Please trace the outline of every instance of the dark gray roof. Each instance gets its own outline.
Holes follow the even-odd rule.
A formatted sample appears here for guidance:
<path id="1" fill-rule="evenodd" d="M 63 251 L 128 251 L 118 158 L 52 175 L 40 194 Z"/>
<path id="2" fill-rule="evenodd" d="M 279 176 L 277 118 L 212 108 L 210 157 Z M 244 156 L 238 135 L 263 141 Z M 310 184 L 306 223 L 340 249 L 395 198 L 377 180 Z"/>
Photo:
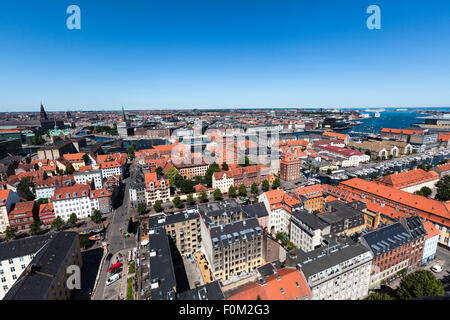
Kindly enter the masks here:
<path id="1" fill-rule="evenodd" d="M 256 204 L 242 206 L 242 210 L 247 216 L 249 218 L 253 217 L 258 218 L 268 216 L 268 213 L 264 204 L 265 203 L 258 203 Z"/>
<path id="2" fill-rule="evenodd" d="M 187 291 L 181 293 L 177 295 L 179 300 L 225 300 L 225 297 L 223 293 L 220 285 L 218 281 L 216 281 L 209 283 Z"/>
<path id="3" fill-rule="evenodd" d="M 167 235 L 164 228 L 157 228 L 153 234 L 149 233 L 150 267 L 150 283 L 158 283 L 158 287 L 151 290 L 151 300 L 175 300 L 175 295 L 176 281 L 169 244 Z M 152 257 L 152 252 L 157 253 Z"/>
<path id="4" fill-rule="evenodd" d="M 276 271 L 276 269 L 272 263 L 267 263 L 257 268 L 258 271 L 262 277 L 266 277 L 271 275 L 275 273 Z"/>
<path id="5" fill-rule="evenodd" d="M 225 200 L 220 202 L 206 203 L 208 204 L 199 205 L 199 211 L 204 214 L 208 216 L 219 216 L 225 214 L 229 216 L 231 216 L 236 213 L 241 211 L 241 208 L 238 203 L 234 200 L 230 199 L 231 200 Z"/>
<path id="6" fill-rule="evenodd" d="M 239 221 L 221 226 L 212 227 L 210 230 L 210 236 L 212 240 L 213 247 L 217 246 L 222 247 L 228 247 L 232 242 L 239 241 L 246 241 L 255 239 L 257 237 L 262 235 L 262 231 L 256 218 L 251 218 L 241 221 Z"/>
<path id="7" fill-rule="evenodd" d="M 54 280 L 58 273 L 75 241 L 79 241 L 77 232 L 60 232 L 56 234 L 46 235 L 47 241 L 34 258 L 30 264 L 36 272 L 32 271 L 30 273 L 24 272 L 4 297 L 4 300 L 42 300 L 47 299 L 49 291 Z"/>
<path id="8" fill-rule="evenodd" d="M 322 230 L 328 226 L 327 222 L 323 221 L 317 216 L 304 210 L 300 210 L 298 211 L 294 211 L 292 214 L 292 223 L 298 224 L 298 220 L 314 230 L 318 230 L 318 229 Z"/>
<path id="9" fill-rule="evenodd" d="M 172 215 L 167 216 L 163 217 L 158 217 L 150 218 L 149 221 L 149 228 L 153 228 L 168 225 L 200 218 L 200 216 L 197 211 L 198 210 L 189 209 L 187 210 L 175 213 Z"/>
<path id="10" fill-rule="evenodd" d="M 401 223 L 399 222 L 385 226 L 364 234 L 362 236 L 364 240 L 375 256 L 379 256 L 386 252 L 393 250 L 413 240 L 412 236 L 409 233 Z"/>
<path id="11" fill-rule="evenodd" d="M 357 218 L 361 218 L 364 224 L 363 212 L 355 208 L 351 205 L 337 200 L 328 202 L 327 206 L 330 212 L 325 212 L 322 214 L 320 214 L 320 218 L 330 224 L 336 223 L 346 219 Z"/>
<path id="12" fill-rule="evenodd" d="M 294 267 L 295 266 L 300 265 L 305 276 L 308 277 L 312 275 L 328 269 L 350 259 L 370 251 L 369 249 L 360 243 L 352 241 L 349 237 L 333 237 L 328 238 L 329 246 L 324 246 L 309 252 L 305 252 L 300 249 L 296 250 L 294 255 L 287 255 L 286 265 Z"/>
<path id="13" fill-rule="evenodd" d="M 20 257 L 36 253 L 42 247 L 47 243 L 49 239 L 49 235 L 43 235 L 41 236 L 37 236 L 25 238 L 18 240 L 0 243 L 0 261 L 1 261 L 13 258 Z"/>
<path id="14" fill-rule="evenodd" d="M 406 218 L 406 223 L 408 228 L 411 235 L 415 238 L 425 237 L 427 234 L 427 232 L 424 226 L 420 217 L 419 216 L 416 216 L 412 217 Z"/>

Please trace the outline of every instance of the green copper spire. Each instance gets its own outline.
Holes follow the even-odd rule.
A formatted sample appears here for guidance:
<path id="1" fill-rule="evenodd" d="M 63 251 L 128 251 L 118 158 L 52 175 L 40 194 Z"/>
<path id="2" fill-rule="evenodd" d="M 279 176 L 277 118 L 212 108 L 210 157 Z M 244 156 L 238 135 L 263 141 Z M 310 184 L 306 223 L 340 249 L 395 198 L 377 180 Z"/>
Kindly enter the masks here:
<path id="1" fill-rule="evenodd" d="M 122 106 L 123 122 L 124 121 L 126 121 L 126 116 L 124 111 L 124 107 Z"/>

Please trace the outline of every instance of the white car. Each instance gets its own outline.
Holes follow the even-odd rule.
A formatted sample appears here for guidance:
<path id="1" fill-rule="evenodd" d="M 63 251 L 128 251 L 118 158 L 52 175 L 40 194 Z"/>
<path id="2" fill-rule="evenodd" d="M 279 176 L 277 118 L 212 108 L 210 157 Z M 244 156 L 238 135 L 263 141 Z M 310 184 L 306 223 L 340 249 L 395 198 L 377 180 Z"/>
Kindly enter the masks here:
<path id="1" fill-rule="evenodd" d="M 118 273 L 116 274 L 115 274 L 111 276 L 107 279 L 106 284 L 107 286 L 115 282 L 120 279 L 120 274 Z"/>
<path id="2" fill-rule="evenodd" d="M 432 271 L 437 273 L 442 271 L 442 267 L 438 265 L 435 265 L 431 267 L 431 269 Z"/>

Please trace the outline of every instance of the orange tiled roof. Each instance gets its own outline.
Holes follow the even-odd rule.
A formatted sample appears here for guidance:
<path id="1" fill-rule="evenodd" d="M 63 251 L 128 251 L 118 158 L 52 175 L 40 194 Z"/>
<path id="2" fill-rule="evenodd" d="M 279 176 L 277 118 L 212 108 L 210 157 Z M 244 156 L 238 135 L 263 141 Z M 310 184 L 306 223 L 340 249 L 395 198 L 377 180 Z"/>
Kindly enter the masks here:
<path id="1" fill-rule="evenodd" d="M 0 190 L 0 206 L 6 205 L 5 204 L 9 196 L 10 192 L 10 190 L 8 189 L 4 190 Z"/>
<path id="2" fill-rule="evenodd" d="M 64 154 L 63 157 L 66 160 L 70 162 L 83 162 L 85 161 L 81 158 L 83 157 L 85 153 L 75 153 L 71 154 Z"/>
<path id="3" fill-rule="evenodd" d="M 41 216 L 42 215 L 44 211 L 50 211 L 50 212 L 54 211 L 54 207 L 52 202 L 48 202 L 50 203 L 41 204 L 39 208 L 39 216 Z"/>
<path id="4" fill-rule="evenodd" d="M 415 134 L 419 134 L 425 132 L 422 130 L 418 130 L 400 129 L 388 128 L 384 128 L 380 131 L 383 133 L 395 133 L 409 135 Z"/>
<path id="5" fill-rule="evenodd" d="M 322 134 L 324 136 L 332 137 L 342 140 L 344 140 L 350 136 L 346 134 L 343 134 L 330 131 L 327 131 Z"/>
<path id="6" fill-rule="evenodd" d="M 416 169 L 414 170 L 406 171 L 389 175 L 374 180 L 386 186 L 391 186 L 397 189 L 400 189 L 419 184 L 429 181 L 438 180 L 440 176 L 436 172 L 432 171 L 427 172 L 421 169 Z"/>
<path id="7" fill-rule="evenodd" d="M 64 186 L 56 189 L 52 198 L 52 202 L 56 201 L 61 200 L 71 199 L 79 197 L 88 197 L 89 195 L 89 187 L 88 185 L 80 184 L 75 184 L 72 186 Z"/>
<path id="8" fill-rule="evenodd" d="M 449 171 L 450 169 L 450 162 L 448 162 L 448 163 L 440 165 L 437 166 L 438 169 L 442 172 Z"/>
<path id="9" fill-rule="evenodd" d="M 424 226 L 427 232 L 426 240 L 427 239 L 429 239 L 437 235 L 440 235 L 441 233 L 440 231 L 436 229 L 434 225 L 429 221 L 423 221 Z"/>
<path id="10" fill-rule="evenodd" d="M 309 199 L 321 196 L 323 195 L 323 188 L 321 184 L 316 184 L 314 185 L 301 187 L 294 190 L 297 195 L 302 196 L 308 199 Z"/>
<path id="11" fill-rule="evenodd" d="M 259 284 L 258 282 L 253 282 L 242 286 L 235 290 L 227 300 L 292 300 L 301 299 L 306 296 L 310 299 L 310 291 L 300 271 L 293 268 L 286 267 L 277 271 L 276 273 L 265 278 L 264 285 Z"/>
<path id="12" fill-rule="evenodd" d="M 278 190 L 273 190 L 265 192 L 265 194 L 268 200 L 270 206 L 270 210 L 275 210 L 281 208 L 283 208 L 289 212 L 292 212 L 292 207 L 297 204 L 300 204 L 300 201 L 294 198 L 288 194 L 282 189 L 276 189 Z"/>

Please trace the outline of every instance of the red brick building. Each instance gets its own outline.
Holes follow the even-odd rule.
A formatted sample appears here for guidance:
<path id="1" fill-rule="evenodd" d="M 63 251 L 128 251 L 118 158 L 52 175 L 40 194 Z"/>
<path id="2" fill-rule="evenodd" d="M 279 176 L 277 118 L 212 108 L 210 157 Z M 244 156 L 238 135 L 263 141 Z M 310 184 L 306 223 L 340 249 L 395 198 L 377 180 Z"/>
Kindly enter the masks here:
<path id="1" fill-rule="evenodd" d="M 45 225 L 49 225 L 53 222 L 55 218 L 55 214 L 53 204 L 51 201 L 50 203 L 42 204 L 39 207 L 39 220 Z"/>
<path id="2" fill-rule="evenodd" d="M 281 179 L 286 181 L 297 180 L 301 178 L 301 159 L 293 155 L 293 154 L 286 153 L 284 154 L 283 154 L 280 160 L 280 177 Z"/>
<path id="3" fill-rule="evenodd" d="M 38 208 L 35 201 L 27 201 L 25 202 L 20 202 L 16 203 L 12 209 L 9 214 L 9 223 L 11 227 L 17 227 L 17 231 L 26 231 L 30 230 L 30 225 L 35 221 L 39 221 L 39 215 Z"/>

